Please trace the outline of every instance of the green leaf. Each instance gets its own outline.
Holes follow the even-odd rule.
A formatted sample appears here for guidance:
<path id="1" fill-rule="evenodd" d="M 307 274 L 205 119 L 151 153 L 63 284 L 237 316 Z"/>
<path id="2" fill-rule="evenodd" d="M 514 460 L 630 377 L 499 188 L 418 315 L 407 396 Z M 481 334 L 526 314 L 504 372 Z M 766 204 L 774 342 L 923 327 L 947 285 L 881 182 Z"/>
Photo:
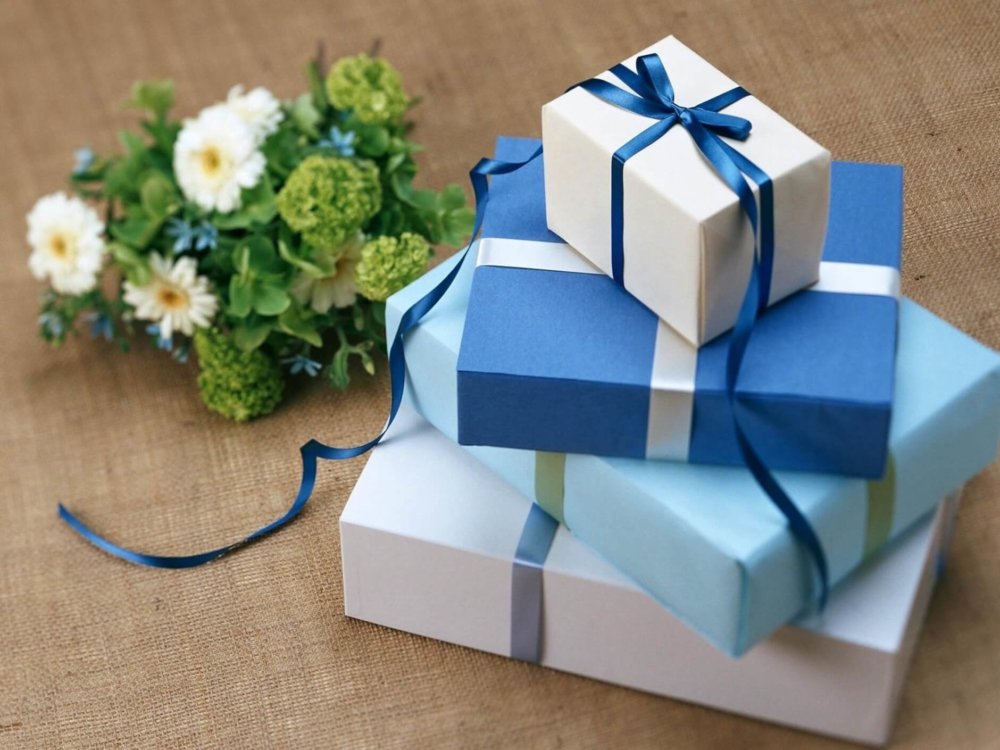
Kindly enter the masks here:
<path id="1" fill-rule="evenodd" d="M 145 249 L 156 235 L 162 223 L 163 219 L 148 216 L 138 205 L 126 210 L 126 218 L 122 221 L 111 224 L 109 231 L 112 237 L 124 243 L 140 249 Z"/>
<path id="2" fill-rule="evenodd" d="M 291 299 L 287 291 L 280 287 L 273 285 L 259 282 L 254 284 L 253 291 L 253 309 L 261 315 L 278 315 L 285 311 L 291 303 Z"/>
<path id="3" fill-rule="evenodd" d="M 299 143 L 300 135 L 294 127 L 280 127 L 278 131 L 267 139 L 262 146 L 261 149 L 266 159 L 268 173 L 281 181 L 294 169 L 303 157 L 304 153 Z"/>
<path id="4" fill-rule="evenodd" d="M 439 239 L 440 242 L 456 247 L 463 245 L 471 233 L 474 223 L 474 214 L 468 207 L 463 208 L 448 212 L 443 218 L 442 232 Z"/>
<path id="5" fill-rule="evenodd" d="M 310 91 L 315 107 L 321 111 L 326 111 L 330 106 L 326 93 L 323 73 L 319 68 L 317 61 L 313 60 L 308 63 L 306 69 L 306 73 Z"/>
<path id="6" fill-rule="evenodd" d="M 260 273 L 281 273 L 284 268 L 273 243 L 268 237 L 261 235 L 254 235 L 246 240 L 245 244 L 248 249 L 248 265 L 251 270 Z"/>
<path id="7" fill-rule="evenodd" d="M 233 338 L 234 342 L 242 351 L 249 352 L 259 348 L 273 329 L 273 323 L 269 321 L 260 321 L 253 324 L 246 322 L 237 326 L 233 329 Z"/>
<path id="8" fill-rule="evenodd" d="M 361 361 L 362 366 L 369 376 L 374 376 L 375 372 L 375 365 L 368 351 L 370 346 L 363 349 L 359 349 L 357 353 Z"/>
<path id="9" fill-rule="evenodd" d="M 340 389 L 346 389 L 350 382 L 350 377 L 348 371 L 348 359 L 350 352 L 350 348 L 345 344 L 340 347 L 334 355 L 327 372 L 328 378 L 333 385 Z"/>
<path id="10" fill-rule="evenodd" d="M 279 237 L 278 242 L 278 251 L 281 258 L 291 265 L 297 268 L 311 278 L 323 278 L 332 274 L 333 268 L 326 269 L 294 253 L 290 243 L 285 237 Z M 308 246 L 303 246 L 304 250 Z"/>
<path id="11" fill-rule="evenodd" d="M 364 341 L 354 345 L 349 344 L 341 333 L 341 344 L 334 356 L 327 371 L 327 376 L 333 385 L 339 388 L 346 388 L 350 382 L 349 369 L 351 355 L 358 357 L 364 370 L 370 375 L 375 375 L 375 365 L 370 355 L 374 342 L 370 340 Z"/>
<path id="12" fill-rule="evenodd" d="M 138 286 L 143 286 L 149 281 L 150 269 L 145 259 L 133 247 L 117 242 L 112 242 L 108 245 L 112 256 L 125 273 L 127 279 Z"/>
<path id="13" fill-rule="evenodd" d="M 178 210 L 177 195 L 172 182 L 166 175 L 157 171 L 150 171 L 143 180 L 140 192 L 141 204 L 146 214 L 153 218 L 162 220 Z"/>
<path id="14" fill-rule="evenodd" d="M 126 151 L 130 157 L 143 156 L 147 152 L 148 148 L 147 144 L 140 137 L 129 131 L 119 131 L 119 139 Z"/>
<path id="15" fill-rule="evenodd" d="M 315 347 L 322 347 L 322 339 L 315 326 L 315 322 L 310 314 L 297 305 L 292 304 L 278 317 L 278 324 L 281 330 L 290 335 L 305 341 Z"/>
<path id="16" fill-rule="evenodd" d="M 255 187 L 243 190 L 241 197 L 242 208 L 228 214 L 216 214 L 211 222 L 220 229 L 248 229 L 252 227 L 267 224 L 277 215 L 276 197 L 270 180 L 266 175 Z"/>
<path id="17" fill-rule="evenodd" d="M 174 122 L 168 122 L 164 120 L 142 121 L 141 126 L 153 139 L 156 147 L 172 157 L 173 153 L 174 144 L 181 127 L 180 123 Z"/>
<path id="18" fill-rule="evenodd" d="M 383 155 L 387 152 L 390 145 L 390 136 L 388 132 L 384 127 L 376 125 L 360 125 L 355 128 L 358 138 L 358 151 L 365 156 L 374 157 L 379 157 Z"/>
<path id="19" fill-rule="evenodd" d="M 169 80 L 152 80 L 148 81 L 138 81 L 133 84 L 131 95 L 125 106 L 132 108 L 149 111 L 159 119 L 163 119 L 174 104 L 174 83 Z"/>
<path id="20" fill-rule="evenodd" d="M 137 197 L 139 176 L 144 168 L 144 161 L 141 157 L 130 156 L 126 157 L 113 157 L 110 161 L 105 177 L 105 189 L 109 197 L 118 197 L 124 199 L 133 199 Z"/>
<path id="21" fill-rule="evenodd" d="M 309 93 L 304 93 L 294 100 L 290 108 L 290 117 L 300 131 L 313 138 L 319 138 L 318 126 L 321 120 L 321 115 L 314 103 L 313 95 Z"/>
<path id="22" fill-rule="evenodd" d="M 461 186 L 453 183 L 445 186 L 441 193 L 439 202 L 442 209 L 449 211 L 459 209 L 465 206 L 465 193 Z"/>
<path id="23" fill-rule="evenodd" d="M 402 153 L 392 154 L 387 161 L 384 170 L 385 174 L 390 174 L 396 171 L 407 159 L 407 154 Z"/>
<path id="24" fill-rule="evenodd" d="M 252 305 L 254 299 L 253 288 L 251 284 L 243 280 L 238 276 L 234 276 L 230 278 L 229 293 L 229 312 L 234 316 L 238 318 L 244 318 L 250 313 Z"/>
<path id="25" fill-rule="evenodd" d="M 233 254 L 233 264 L 240 278 L 246 280 L 249 276 L 250 261 L 249 260 L 249 247 L 247 243 L 241 243 L 235 250 Z"/>

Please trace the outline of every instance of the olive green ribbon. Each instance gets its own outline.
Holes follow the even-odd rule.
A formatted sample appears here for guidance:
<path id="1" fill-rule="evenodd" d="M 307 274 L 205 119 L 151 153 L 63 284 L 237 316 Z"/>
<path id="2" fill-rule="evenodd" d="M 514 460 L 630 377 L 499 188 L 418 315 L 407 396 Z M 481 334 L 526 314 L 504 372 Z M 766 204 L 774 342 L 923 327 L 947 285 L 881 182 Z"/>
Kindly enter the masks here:
<path id="1" fill-rule="evenodd" d="M 892 528 L 895 509 L 896 483 L 896 470 L 894 458 L 890 452 L 884 476 L 880 479 L 867 481 L 867 493 L 868 499 L 864 550 L 863 559 L 867 559 L 880 549 L 889 539 Z"/>
<path id="2" fill-rule="evenodd" d="M 891 533 L 895 509 L 896 481 L 896 470 L 894 457 L 890 454 L 884 476 L 880 479 L 867 481 L 867 507 L 863 559 L 868 559 L 888 542 Z M 566 454 L 537 451 L 535 463 L 535 501 L 548 514 L 565 525 L 565 476 Z"/>
<path id="3" fill-rule="evenodd" d="M 565 472 L 566 454 L 562 453 L 537 451 L 536 455 L 535 468 L 535 501 L 546 512 L 565 526 L 564 504 L 565 490 Z"/>

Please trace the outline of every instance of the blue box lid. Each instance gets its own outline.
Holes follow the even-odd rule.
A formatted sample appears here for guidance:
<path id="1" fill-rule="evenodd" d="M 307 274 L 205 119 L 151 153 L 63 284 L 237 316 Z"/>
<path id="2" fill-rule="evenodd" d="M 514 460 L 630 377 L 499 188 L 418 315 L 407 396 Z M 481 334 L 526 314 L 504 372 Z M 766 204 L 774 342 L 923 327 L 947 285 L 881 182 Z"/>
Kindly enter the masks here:
<path id="1" fill-rule="evenodd" d="M 662 455 L 651 451 L 656 439 L 654 360 L 666 324 L 604 274 L 540 270 L 528 266 L 480 265 L 475 272 L 458 367 L 459 441 L 468 444 L 639 458 L 672 458 L 696 463 L 741 464 L 723 383 L 727 335 L 697 350 L 685 344 L 692 363 L 689 384 L 673 385 L 690 404 L 673 421 L 684 420 L 685 446 Z M 892 402 L 898 308 L 896 296 L 806 290 L 768 309 L 758 322 L 742 369 L 738 391 L 746 429 L 771 467 L 878 478 L 884 472 Z M 823 269 L 870 267 L 898 274 L 902 228 L 902 169 L 895 166 L 834 162 L 832 172 L 832 198 Z M 546 227 L 543 170 L 540 158 L 512 174 L 494 177 L 482 237 L 492 242 L 563 243 Z M 515 161 L 530 156 L 539 143 L 533 139 L 500 138 L 496 157 Z"/>

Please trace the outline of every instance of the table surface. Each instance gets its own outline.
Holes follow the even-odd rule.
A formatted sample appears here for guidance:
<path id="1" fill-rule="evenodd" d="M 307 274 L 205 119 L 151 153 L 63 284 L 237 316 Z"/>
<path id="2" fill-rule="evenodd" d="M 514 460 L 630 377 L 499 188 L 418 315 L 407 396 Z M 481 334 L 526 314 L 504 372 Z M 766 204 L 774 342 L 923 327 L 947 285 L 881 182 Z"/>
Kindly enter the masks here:
<path id="1" fill-rule="evenodd" d="M 276 415 L 243 426 L 210 415 L 197 399 L 193 365 L 181 366 L 141 343 L 127 356 L 85 336 L 54 352 L 34 336 L 39 286 L 27 272 L 24 215 L 38 196 L 64 187 L 74 147 L 114 148 L 116 131 L 134 121 L 120 106 L 134 78 L 168 77 L 177 81 L 179 112 L 189 114 L 223 96 L 233 82 L 266 86 L 284 98 L 300 93 L 302 64 L 322 38 L 330 56 L 368 49 L 376 38 L 423 102 L 415 112 L 425 185 L 459 182 L 499 134 L 539 135 L 539 106 L 564 88 L 672 32 L 844 159 L 903 163 L 906 169 L 904 293 L 992 347 L 1000 345 L 1000 5 L 987 2 L 790 2 L 634 0 L 630 2 L 295 2 L 78 2 L 5 0 L 0 6 L 0 129 L 5 157 L 0 190 L 0 250 L 12 273 L 0 279 L 5 324 L 0 329 L 0 640 L 0 746 L 413 746 L 842 747 L 841 743 L 432 641 L 344 618 L 337 520 L 365 459 L 322 465 L 313 502 L 291 527 L 220 562 L 184 572 L 138 568 L 96 552 L 56 520 L 56 502 L 63 501 L 116 541 L 167 555 L 198 551 L 238 537 L 283 512 L 298 483 L 298 446 L 311 436 L 336 444 L 358 443 L 378 430 L 387 408 L 388 381 L 378 376 L 341 395 L 317 384 L 294 393 Z M 935 594 L 904 696 L 894 743 L 899 748 L 979 748 L 1000 744 L 1000 470 L 996 465 L 971 483 L 958 524 L 950 568 Z"/>

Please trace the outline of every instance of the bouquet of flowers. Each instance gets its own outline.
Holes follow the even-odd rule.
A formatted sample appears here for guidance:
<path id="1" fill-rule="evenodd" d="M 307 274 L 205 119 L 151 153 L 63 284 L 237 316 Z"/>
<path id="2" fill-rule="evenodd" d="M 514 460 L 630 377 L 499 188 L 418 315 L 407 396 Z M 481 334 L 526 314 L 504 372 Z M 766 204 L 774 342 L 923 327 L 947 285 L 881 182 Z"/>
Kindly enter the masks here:
<path id="1" fill-rule="evenodd" d="M 384 350 L 384 299 L 425 272 L 435 244 L 459 246 L 471 230 L 472 216 L 460 186 L 449 185 L 439 192 L 414 188 L 416 143 L 410 140 L 407 113 L 414 102 L 405 92 L 398 71 L 382 58 L 364 54 L 340 59 L 326 72 L 320 58 L 307 66 L 309 91 L 282 103 L 266 89 L 233 87 L 226 99 L 181 122 L 171 117 L 174 89 L 169 81 L 136 82 L 128 105 L 144 112 L 140 133 L 121 132 L 124 153 L 101 157 L 81 148 L 70 179 L 72 194 L 57 193 L 41 198 L 27 216 L 30 270 L 48 283 L 39 320 L 41 337 L 58 346 L 83 319 L 94 336 L 117 342 L 126 351 L 136 326 L 176 360 L 186 361 L 192 342 L 199 362 L 198 387 L 207 407 L 231 419 L 244 420 L 271 412 L 281 400 L 288 375 L 324 376 L 337 388 L 349 385 L 349 363 L 357 360 L 368 374 L 375 374 L 374 350 Z M 93 205 L 103 203 L 103 217 Z"/>

